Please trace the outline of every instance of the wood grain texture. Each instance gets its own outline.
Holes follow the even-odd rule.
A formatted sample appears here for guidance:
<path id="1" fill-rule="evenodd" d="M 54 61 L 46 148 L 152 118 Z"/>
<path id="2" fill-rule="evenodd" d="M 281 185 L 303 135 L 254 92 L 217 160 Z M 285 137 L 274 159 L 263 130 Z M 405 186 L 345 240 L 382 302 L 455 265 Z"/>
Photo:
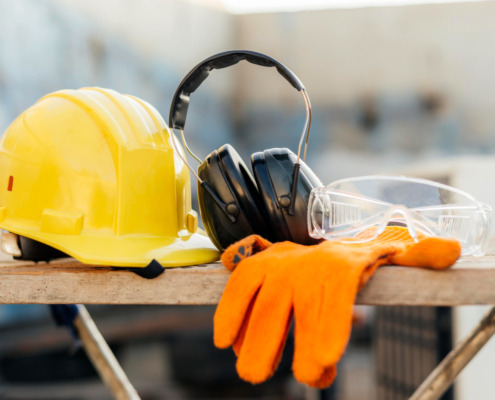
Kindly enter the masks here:
<path id="1" fill-rule="evenodd" d="M 214 264 L 192 267 L 166 269 L 164 273 L 158 277 L 150 280 L 142 278 L 132 272 L 116 268 L 89 266 L 73 260 L 64 260 L 48 264 L 42 263 L 38 264 L 22 262 L 0 262 L 0 303 L 7 304 L 66 304 L 70 303 L 89 304 L 214 304 L 218 302 L 229 275 L 228 271 L 219 264 Z"/>
<path id="2" fill-rule="evenodd" d="M 69 303 L 96 304 L 216 304 L 219 300 L 230 273 L 218 263 L 192 267 L 176 268 L 169 268 L 160 276 L 151 280 L 144 279 L 129 271 L 108 267 L 100 267 L 85 265 L 71 259 L 66 259 L 48 264 L 14 261 L 0 262 L 0 304 L 65 304 Z M 442 305 L 447 306 L 477 304 L 495 304 L 495 256 L 491 255 L 479 258 L 465 258 L 447 271 L 434 271 L 425 269 L 390 266 L 381 267 L 358 295 L 356 303 L 372 305 Z"/>

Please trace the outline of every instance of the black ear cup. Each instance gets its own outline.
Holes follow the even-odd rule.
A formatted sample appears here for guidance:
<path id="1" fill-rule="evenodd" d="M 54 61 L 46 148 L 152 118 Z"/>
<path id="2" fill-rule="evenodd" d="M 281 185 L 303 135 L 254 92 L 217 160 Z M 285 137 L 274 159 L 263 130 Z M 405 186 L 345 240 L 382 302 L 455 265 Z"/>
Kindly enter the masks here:
<path id="1" fill-rule="evenodd" d="M 263 209 L 257 187 L 251 172 L 231 145 L 227 144 L 211 153 L 198 168 L 198 175 L 204 184 L 198 184 L 198 199 L 202 218 L 205 229 L 214 244 L 220 249 L 224 249 L 236 241 L 248 235 L 256 233 L 270 239 L 272 234 L 266 221 L 267 216 Z M 226 206 L 227 213 L 221 209 L 215 200 L 205 189 L 204 183 L 210 188 Z"/>
<path id="2" fill-rule="evenodd" d="M 309 236 L 307 225 L 307 213 L 308 201 L 311 190 L 322 183 L 304 162 L 300 161 L 300 169 L 295 192 L 291 193 L 297 156 L 287 148 L 276 148 L 253 154 L 251 160 L 254 178 L 234 148 L 229 145 L 224 145 L 218 150 L 211 153 L 198 169 L 198 174 L 202 181 L 207 184 L 227 207 L 231 206 L 236 212 L 228 215 L 205 189 L 204 185 L 198 185 L 198 197 L 205 230 L 218 248 L 224 249 L 233 243 L 251 234 L 258 234 L 274 242 L 287 240 L 303 244 L 315 244 L 317 241 Z"/>
<path id="3" fill-rule="evenodd" d="M 294 180 L 294 173 L 297 156 L 287 148 L 275 148 L 252 154 L 251 160 L 253 171 L 264 210 L 268 217 L 267 222 L 275 233 L 272 241 L 291 241 L 302 244 L 314 244 L 318 242 L 309 236 L 307 225 L 307 216 L 308 200 L 312 189 L 322 185 L 319 179 L 304 162 L 300 159 L 300 169 L 295 192 L 292 192 L 292 184 Z"/>
<path id="4" fill-rule="evenodd" d="M 251 234 L 258 234 L 272 241 L 288 240 L 303 244 L 312 244 L 316 241 L 309 236 L 307 225 L 307 212 L 309 196 L 312 189 L 322 184 L 313 172 L 291 150 L 277 148 L 254 154 L 251 159 L 254 178 L 237 153 L 230 145 L 225 145 L 218 150 L 211 153 L 198 169 L 198 198 L 204 227 L 213 243 L 221 250 L 233 243 Z M 307 144 L 311 122 L 311 106 L 305 87 L 296 75 L 281 63 L 263 54 L 245 50 L 237 50 L 217 54 L 204 60 L 191 70 L 179 85 L 172 100 L 169 115 L 169 125 L 171 129 L 184 129 L 190 96 L 208 76 L 212 70 L 225 68 L 244 60 L 256 65 L 275 68 L 303 97 L 306 109 L 306 121 L 299 144 L 298 154 L 306 154 Z M 185 148 L 197 159 L 188 148 L 182 135 Z M 194 172 L 185 159 L 183 159 L 190 169 Z M 300 151 L 304 141 L 304 151 Z"/>

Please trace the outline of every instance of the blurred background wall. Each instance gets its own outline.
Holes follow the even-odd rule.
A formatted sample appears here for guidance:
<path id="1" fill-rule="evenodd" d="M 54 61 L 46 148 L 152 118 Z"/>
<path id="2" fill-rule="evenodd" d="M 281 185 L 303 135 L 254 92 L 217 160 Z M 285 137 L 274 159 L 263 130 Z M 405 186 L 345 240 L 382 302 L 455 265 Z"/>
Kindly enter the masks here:
<path id="1" fill-rule="evenodd" d="M 420 159 L 465 154 L 490 154 L 495 144 L 495 100 L 490 90 L 495 84 L 495 76 L 490 72 L 495 63 L 495 53 L 490 50 L 495 31 L 494 23 L 495 2 L 485 2 L 387 7 L 375 7 L 237 16 L 236 30 L 240 47 L 257 49 L 285 61 L 305 83 L 313 103 L 314 123 L 310 145 L 319 161 L 315 167 L 326 183 L 335 178 L 393 168 L 395 164 L 416 162 Z M 254 83 L 262 72 L 247 74 L 248 65 L 241 65 L 238 95 L 245 99 L 247 106 L 242 108 L 244 130 L 259 132 L 268 131 L 288 136 L 294 121 L 281 115 L 289 107 L 299 110 L 294 104 L 297 99 L 278 86 L 279 82 L 265 81 L 262 88 Z M 263 147 L 274 142 L 261 132 L 259 137 L 265 137 Z"/>
<path id="2" fill-rule="evenodd" d="M 344 176 L 388 170 L 419 160 L 463 154 L 491 154 L 495 145 L 495 116 L 492 110 L 495 105 L 490 89 L 495 83 L 495 78 L 491 72 L 495 64 L 495 53 L 490 51 L 494 28 L 495 3 L 491 1 L 445 4 L 377 7 L 238 15 L 228 14 L 217 1 L 108 0 L 104 2 L 69 0 L 0 0 L 0 131 L 4 130 L 14 117 L 46 93 L 64 88 L 98 85 L 139 96 L 154 105 L 167 120 L 170 101 L 180 80 L 196 63 L 217 52 L 238 48 L 250 49 L 266 53 L 284 63 L 298 75 L 306 86 L 313 105 L 313 123 L 308 160 L 324 182 Z M 304 119 L 303 100 L 275 71 L 241 63 L 236 67 L 214 72 L 192 96 L 186 131 L 189 145 L 202 156 L 227 141 L 234 143 L 247 158 L 253 151 L 275 146 L 285 146 L 296 149 Z"/>
<path id="3" fill-rule="evenodd" d="M 15 117 L 45 94 L 65 88 L 77 88 L 87 86 L 100 86 L 135 95 L 153 104 L 167 121 L 170 102 L 176 88 L 187 71 L 204 58 L 214 53 L 235 47 L 235 42 L 232 33 L 233 20 L 228 14 L 209 7 L 203 7 L 179 0 L 162 1 L 148 0 L 139 1 L 117 0 L 104 1 L 42 0 L 0 0 L 0 108 L 0 131 L 4 131 Z M 227 72 L 211 94 L 207 89 L 199 95 L 201 121 L 214 120 L 221 140 L 229 133 L 229 113 L 225 112 L 231 89 L 229 82 L 231 73 Z"/>
<path id="4" fill-rule="evenodd" d="M 167 122 L 170 102 L 179 82 L 193 66 L 214 53 L 232 49 L 248 49 L 266 53 L 284 63 L 298 75 L 307 88 L 313 107 L 313 120 L 307 161 L 324 183 L 347 176 L 384 172 L 419 171 L 418 165 L 428 165 L 426 175 L 449 180 L 495 206 L 495 195 L 487 183 L 495 145 L 495 97 L 491 95 L 495 82 L 495 55 L 492 44 L 495 33 L 495 2 L 488 1 L 245 14 L 231 14 L 216 0 L 193 1 L 177 0 L 0 0 L 0 132 L 4 131 L 14 118 L 45 94 L 59 89 L 99 86 L 138 96 L 154 105 Z M 273 69 L 265 69 L 244 62 L 229 69 L 214 71 L 191 98 L 185 133 L 191 149 L 201 157 L 226 142 L 233 143 L 247 162 L 252 152 L 271 147 L 288 147 L 296 151 L 305 116 L 303 98 Z M 490 356 L 484 367 L 469 370 L 470 388 L 464 382 L 459 385 L 458 394 L 480 399 L 490 381 L 478 371 L 488 366 Z M 43 314 L 40 309 L 1 306 L 0 319 L 6 322 Z M 475 172 L 459 178 L 459 168 Z M 461 332 L 470 327 L 460 319 Z M 473 395 L 474 385 L 481 392 Z"/>

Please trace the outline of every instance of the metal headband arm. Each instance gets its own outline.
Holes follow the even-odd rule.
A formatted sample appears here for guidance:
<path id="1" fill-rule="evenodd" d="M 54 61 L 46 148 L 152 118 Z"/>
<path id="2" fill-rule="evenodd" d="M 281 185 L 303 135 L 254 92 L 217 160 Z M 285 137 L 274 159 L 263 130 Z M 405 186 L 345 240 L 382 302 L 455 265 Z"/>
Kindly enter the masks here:
<path id="1" fill-rule="evenodd" d="M 236 216 L 239 210 L 237 205 L 233 203 L 226 203 L 221 200 L 207 183 L 201 180 L 197 173 L 196 173 L 188 163 L 181 150 L 178 148 L 175 137 L 172 130 L 169 130 L 170 137 L 174 150 L 179 157 L 189 169 L 193 174 L 197 180 L 228 218 L 234 223 L 236 222 Z"/>
<path id="2" fill-rule="evenodd" d="M 305 160 L 312 118 L 311 105 L 305 87 L 296 75 L 288 68 L 276 60 L 263 54 L 252 51 L 244 50 L 235 50 L 217 54 L 210 57 L 195 66 L 186 76 L 179 85 L 173 97 L 169 114 L 169 126 L 171 130 L 176 129 L 180 130 L 182 140 L 186 149 L 197 161 L 201 162 L 199 158 L 191 151 L 187 145 L 183 132 L 190 100 L 190 94 L 194 92 L 208 76 L 211 70 L 225 68 L 236 64 L 242 60 L 258 65 L 268 67 L 275 67 L 280 74 L 296 89 L 302 94 L 306 110 L 306 118 L 304 128 L 298 145 L 297 160 L 294 170 L 290 194 L 290 202 L 288 211 L 290 215 L 294 215 L 295 197 L 300 167 L 301 149 L 304 142 L 303 162 Z M 194 175 L 198 181 L 208 192 L 222 209 L 232 218 L 232 210 L 227 211 L 226 207 L 227 205 L 220 200 L 206 183 L 202 181 L 182 155 L 176 148 L 177 153 Z M 172 138 L 175 147 L 174 139 Z"/>

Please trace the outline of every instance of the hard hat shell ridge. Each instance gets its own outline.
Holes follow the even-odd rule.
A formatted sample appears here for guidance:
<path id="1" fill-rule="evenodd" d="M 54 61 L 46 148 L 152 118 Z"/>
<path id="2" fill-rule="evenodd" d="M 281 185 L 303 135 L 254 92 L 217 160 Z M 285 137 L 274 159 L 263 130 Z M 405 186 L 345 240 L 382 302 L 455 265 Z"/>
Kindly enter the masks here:
<path id="1" fill-rule="evenodd" d="M 54 92 L 42 98 L 13 121 L 0 140 L 0 228 L 35 240 L 55 248 L 86 263 L 100 265 L 144 267 L 154 258 L 164 266 L 185 266 L 211 262 L 218 258 L 218 252 L 207 236 L 197 226 L 197 214 L 191 207 L 191 191 L 188 170 L 175 152 L 172 142 L 175 138 L 156 109 L 143 100 L 111 90 L 94 87 Z M 175 146 L 182 151 L 178 141 Z"/>

